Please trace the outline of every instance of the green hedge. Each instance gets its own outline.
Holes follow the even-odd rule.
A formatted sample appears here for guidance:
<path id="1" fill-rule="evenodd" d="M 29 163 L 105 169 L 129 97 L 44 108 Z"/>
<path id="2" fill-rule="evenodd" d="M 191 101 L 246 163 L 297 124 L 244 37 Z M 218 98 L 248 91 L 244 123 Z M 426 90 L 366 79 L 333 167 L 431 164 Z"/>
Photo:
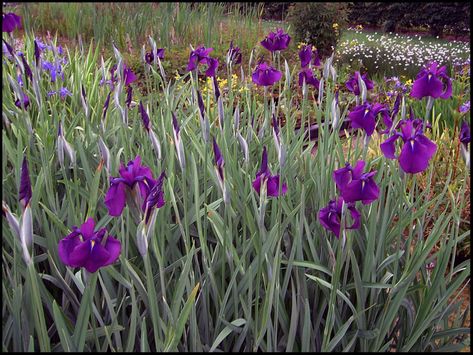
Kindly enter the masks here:
<path id="1" fill-rule="evenodd" d="M 394 32 L 400 28 L 414 28 L 423 27 L 427 28 L 432 35 L 436 36 L 448 33 L 459 34 L 468 34 L 470 26 L 470 2 L 416 2 L 412 3 L 404 2 L 400 3 L 382 2 L 358 2 L 349 4 L 349 22 L 353 24 L 358 24 L 372 26 L 382 26 L 385 30 Z"/>

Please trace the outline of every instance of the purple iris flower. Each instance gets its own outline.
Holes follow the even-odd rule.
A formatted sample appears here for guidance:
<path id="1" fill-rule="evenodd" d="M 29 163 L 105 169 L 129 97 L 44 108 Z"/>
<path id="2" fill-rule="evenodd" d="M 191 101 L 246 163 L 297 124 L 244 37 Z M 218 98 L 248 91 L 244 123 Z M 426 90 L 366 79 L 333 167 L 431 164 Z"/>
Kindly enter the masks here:
<path id="1" fill-rule="evenodd" d="M 252 79 L 254 83 L 260 86 L 269 86 L 280 80 L 282 76 L 281 72 L 270 66 L 267 63 L 263 62 L 257 65 L 255 70 L 252 74 Z"/>
<path id="2" fill-rule="evenodd" d="M 140 102 L 139 109 L 143 123 L 144 126 L 147 132 L 148 131 L 149 133 L 150 127 L 150 121 L 149 116 L 144 108 L 144 107 L 141 101 Z"/>
<path id="3" fill-rule="evenodd" d="M 199 63 L 202 63 L 207 64 L 206 60 L 209 58 L 209 53 L 214 50 L 212 49 L 214 48 L 206 48 L 202 46 L 195 49 L 197 50 L 191 51 L 187 68 L 187 71 L 192 71 L 196 69 Z"/>
<path id="4" fill-rule="evenodd" d="M 18 73 L 17 77 L 17 81 L 20 87 L 23 87 L 24 85 L 22 78 L 22 77 L 21 73 Z"/>
<path id="5" fill-rule="evenodd" d="M 134 190 L 136 184 L 138 184 L 138 189 L 142 201 L 144 201 L 155 182 L 150 168 L 141 165 L 141 158 L 138 154 L 134 160 L 128 162 L 126 168 L 122 163 L 119 171 L 120 177 L 111 177 L 110 182 L 110 187 L 105 197 L 105 204 L 107 207 L 111 216 L 120 216 L 127 201 L 127 192 L 134 196 L 131 197 L 141 199 L 136 195 L 138 192 Z"/>
<path id="6" fill-rule="evenodd" d="M 302 87 L 305 79 L 306 84 L 314 86 L 315 88 L 319 88 L 319 81 L 315 76 L 314 78 L 313 71 L 308 67 L 303 67 L 299 73 L 299 86 Z"/>
<path id="7" fill-rule="evenodd" d="M 299 57 L 301 61 L 301 67 L 304 68 L 308 66 L 312 59 L 312 64 L 317 67 L 321 65 L 317 50 L 313 50 L 311 45 L 304 45 L 299 52 Z"/>
<path id="8" fill-rule="evenodd" d="M 208 67 L 205 73 L 205 75 L 208 77 L 215 77 L 217 69 L 219 64 L 218 59 L 208 57 L 210 58 L 207 59 Z"/>
<path id="9" fill-rule="evenodd" d="M 180 136 L 180 127 L 176 117 L 174 113 L 172 111 L 172 122 L 174 131 L 177 136 Z"/>
<path id="10" fill-rule="evenodd" d="M 287 48 L 291 39 L 291 37 L 280 28 L 279 28 L 274 32 L 270 32 L 264 40 L 260 42 L 263 47 L 272 52 L 277 51 L 283 50 Z"/>
<path id="11" fill-rule="evenodd" d="M 267 190 L 267 196 L 272 197 L 279 197 L 280 177 L 281 176 L 277 175 L 272 176 L 268 166 L 267 159 L 267 155 L 266 146 L 264 146 L 261 167 L 256 176 L 255 180 L 253 180 L 252 185 L 256 192 L 260 195 L 261 185 L 266 182 Z M 281 189 L 281 195 L 285 195 L 287 191 L 287 185 L 283 182 Z"/>
<path id="12" fill-rule="evenodd" d="M 129 85 L 137 79 L 136 75 L 134 74 L 132 70 L 125 65 L 124 66 L 123 73 L 125 86 L 127 86 Z"/>
<path id="13" fill-rule="evenodd" d="M 31 80 L 32 80 L 32 73 L 31 69 L 24 56 L 24 54 L 20 54 L 25 71 L 26 76 Z"/>
<path id="14" fill-rule="evenodd" d="M 38 44 L 36 38 L 34 41 L 34 53 L 36 65 L 37 67 L 39 64 L 41 54 L 41 50 Z"/>
<path id="15" fill-rule="evenodd" d="M 385 124 L 389 129 L 392 125 L 392 122 L 389 116 L 389 109 L 383 105 L 378 103 L 373 104 L 365 103 L 365 104 L 357 106 L 352 110 L 348 113 L 348 118 L 351 122 L 353 128 L 360 128 L 364 130 L 368 136 L 372 135 L 375 129 L 376 123 L 376 118 L 378 114 L 382 115 Z"/>
<path id="16" fill-rule="evenodd" d="M 2 14 L 2 32 L 6 32 L 10 33 L 16 29 L 21 29 L 22 27 L 21 20 L 22 20 L 20 16 L 13 13 Z"/>
<path id="17" fill-rule="evenodd" d="M 19 200 L 22 205 L 24 208 L 28 205 L 30 201 L 32 196 L 32 192 L 31 183 L 29 175 L 28 163 L 26 157 L 25 155 L 22 164 L 20 181 L 19 196 Z"/>
<path id="18" fill-rule="evenodd" d="M 55 82 L 58 74 L 59 75 L 60 75 L 63 81 L 64 79 L 64 73 L 62 72 L 62 68 L 60 64 L 58 63 L 53 64 L 53 63 L 46 61 L 42 64 L 43 69 L 48 70 L 50 74 L 51 78 L 51 82 Z"/>
<path id="19" fill-rule="evenodd" d="M 217 80 L 214 76 L 213 78 L 214 90 L 215 95 L 215 99 L 217 102 L 221 94 L 219 88 Z"/>
<path id="20" fill-rule="evenodd" d="M 105 119 L 107 111 L 109 106 L 110 100 L 111 90 L 108 95 L 104 104 L 103 110 L 102 119 Z"/>
<path id="21" fill-rule="evenodd" d="M 363 204 L 370 204 L 378 198 L 380 190 L 373 178 L 377 171 L 371 171 L 367 173 L 363 173 L 365 163 L 363 160 L 359 160 L 354 168 L 347 162 L 346 166 L 333 172 L 333 178 L 345 202 L 349 203 L 358 201 L 362 201 Z"/>
<path id="22" fill-rule="evenodd" d="M 410 95 L 415 98 L 420 99 L 427 97 L 447 99 L 451 97 L 452 93 L 452 83 L 446 72 L 447 70 L 445 65 L 437 69 L 438 64 L 433 61 L 430 65 L 422 69 L 418 74 L 415 81 L 414 81 Z"/>
<path id="23" fill-rule="evenodd" d="M 242 55 L 241 51 L 239 47 L 234 47 L 233 45 L 233 41 L 231 41 L 228 52 L 227 53 L 227 63 L 230 64 L 235 65 L 240 64 L 242 59 Z"/>
<path id="24" fill-rule="evenodd" d="M 470 129 L 469 125 L 467 121 L 463 120 L 462 123 L 460 133 L 460 142 L 466 145 L 471 141 Z"/>
<path id="25" fill-rule="evenodd" d="M 319 210 L 318 216 L 320 222 L 324 228 L 331 231 L 339 238 L 340 234 L 342 213 L 342 207 L 344 201 L 342 197 L 339 197 L 335 200 L 330 200 L 327 206 Z M 357 229 L 361 226 L 360 219 L 361 213 L 356 209 L 354 204 L 350 203 L 346 205 L 349 212 L 354 223 L 350 226 L 348 226 L 345 218 L 345 229 Z"/>
<path id="26" fill-rule="evenodd" d="M 204 119 L 205 115 L 205 106 L 203 100 L 203 99 L 199 90 L 197 90 L 197 100 L 201 117 L 202 121 Z"/>
<path id="27" fill-rule="evenodd" d="M 36 37 L 35 41 L 37 45 L 38 46 L 40 51 L 44 51 L 46 49 L 50 50 L 51 48 L 51 46 L 46 45 L 44 42 L 43 43 L 39 37 Z"/>
<path id="28" fill-rule="evenodd" d="M 30 103 L 30 101 L 28 95 L 23 92 L 22 95 L 22 99 L 24 108 L 27 109 Z M 22 108 L 22 104 L 19 98 L 15 102 L 15 106 L 19 107 L 17 108 Z"/>
<path id="29" fill-rule="evenodd" d="M 66 97 L 67 96 L 72 96 L 72 93 L 65 87 L 61 87 L 60 91 L 59 89 L 59 94 L 62 100 L 63 98 L 63 101 Z"/>
<path id="30" fill-rule="evenodd" d="M 216 170 L 217 170 L 220 181 L 223 182 L 224 180 L 224 174 L 223 170 L 224 164 L 225 163 L 223 157 L 216 141 L 215 137 L 213 137 L 213 147 L 215 160 Z"/>
<path id="31" fill-rule="evenodd" d="M 305 45 L 307 46 L 303 46 L 299 52 L 299 57 L 301 61 L 301 67 L 304 68 L 309 65 L 310 62 L 312 57 L 312 46 L 310 45 Z"/>
<path id="32" fill-rule="evenodd" d="M 421 120 L 413 119 L 400 120 L 398 127 L 400 127 L 401 132 L 394 132 L 392 136 L 383 142 L 380 146 L 381 150 L 386 157 L 390 159 L 398 159 L 401 167 L 404 172 L 412 174 L 422 172 L 428 167 L 429 161 L 435 153 L 437 149 L 437 145 L 426 137 L 423 133 L 423 125 Z M 396 156 L 396 149 L 395 142 L 400 137 L 402 138 L 403 144 L 400 155 Z"/>
<path id="33" fill-rule="evenodd" d="M 145 59 L 148 64 L 153 64 L 155 56 L 161 60 L 165 59 L 164 58 L 164 53 L 165 49 L 163 48 L 159 48 L 155 51 L 157 52 L 153 54 L 153 52 L 147 52 L 145 55 Z"/>
<path id="34" fill-rule="evenodd" d="M 465 113 L 469 111 L 470 111 L 470 101 L 468 101 L 466 102 L 459 107 L 459 112 L 461 113 Z"/>
<path id="35" fill-rule="evenodd" d="M 133 90 L 131 85 L 128 85 L 126 89 L 127 95 L 127 97 L 125 103 L 129 109 L 132 101 L 132 94 Z"/>
<path id="36" fill-rule="evenodd" d="M 202 46 L 191 52 L 187 68 L 187 71 L 192 71 L 196 69 L 200 63 L 208 65 L 205 74 L 208 77 L 214 77 L 219 64 L 217 59 L 212 58 L 208 55 L 212 50 L 213 52 L 213 48 L 206 48 Z"/>
<path id="37" fill-rule="evenodd" d="M 123 76 L 122 76 L 124 83 L 125 87 L 129 85 L 137 79 L 136 75 L 135 75 L 131 69 L 124 64 L 123 67 Z M 110 69 L 111 79 L 109 82 L 110 86 L 113 91 L 114 83 L 116 83 L 118 79 L 115 74 L 116 69 L 117 71 L 117 66 L 116 64 Z"/>
<path id="38" fill-rule="evenodd" d="M 54 70 L 54 66 L 53 63 L 52 63 L 48 61 L 44 61 L 42 64 L 42 66 L 44 70 L 48 70 L 49 71 Z"/>
<path id="39" fill-rule="evenodd" d="M 360 74 L 357 70 L 345 84 L 348 90 L 356 95 L 360 95 L 360 89 L 358 83 L 359 78 Z M 367 73 L 366 73 L 362 75 L 361 74 L 361 78 L 364 82 L 367 90 L 372 90 L 374 87 L 374 83 L 370 80 L 367 77 Z"/>
<path id="40" fill-rule="evenodd" d="M 392 122 L 399 111 L 402 98 L 403 95 L 400 93 L 398 93 L 396 97 L 396 99 L 394 103 L 393 108 L 391 111 L 390 118 L 391 122 Z"/>
<path id="41" fill-rule="evenodd" d="M 121 250 L 121 241 L 110 235 L 105 236 L 107 232 L 106 228 L 102 228 L 98 231 L 94 231 L 95 223 L 92 217 L 89 217 L 86 222 L 79 227 L 73 226 L 73 231 L 59 242 L 58 249 L 58 253 L 61 260 L 65 265 L 72 267 L 84 267 L 88 272 L 92 273 L 96 272 L 99 268 L 107 266 L 114 263 L 119 257 Z"/>
<path id="42" fill-rule="evenodd" d="M 151 215 L 151 212 L 154 207 L 161 208 L 165 204 L 163 188 L 164 179 L 167 177 L 164 171 L 163 171 L 156 181 L 152 180 L 148 180 L 151 184 L 149 192 L 146 197 L 143 204 L 143 209 L 145 213 L 145 223 L 148 224 L 149 219 Z"/>

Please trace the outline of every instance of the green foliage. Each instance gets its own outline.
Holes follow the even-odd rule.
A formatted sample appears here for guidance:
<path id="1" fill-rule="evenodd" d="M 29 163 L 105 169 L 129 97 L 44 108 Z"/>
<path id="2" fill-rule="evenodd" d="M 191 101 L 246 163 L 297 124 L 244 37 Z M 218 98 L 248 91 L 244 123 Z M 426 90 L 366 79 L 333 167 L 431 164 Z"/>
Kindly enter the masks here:
<path id="1" fill-rule="evenodd" d="M 384 31 L 389 32 L 393 32 L 400 27 L 408 29 L 419 28 L 423 27 L 428 29 L 429 33 L 434 36 L 441 35 L 444 33 L 459 34 L 469 34 L 470 28 L 470 2 L 405 2 L 356 2 L 350 4 L 349 19 L 350 23 L 373 26 L 382 26 Z"/>
<path id="2" fill-rule="evenodd" d="M 281 20 L 285 20 L 286 17 L 290 6 L 294 4 L 293 2 L 265 2 L 263 11 L 262 16 L 264 19 Z"/>
<path id="3" fill-rule="evenodd" d="M 124 61 L 134 69 L 142 65 L 141 85 L 147 88 L 147 97 L 134 90 L 133 100 L 148 107 L 152 126 L 161 143 L 162 159 L 157 158 L 136 106 L 130 108 L 126 125 L 113 98 L 104 122 L 101 110 L 110 88 L 101 85 L 100 48 L 91 45 L 82 52 L 70 47 L 64 68 L 65 84 L 74 95 L 66 100 L 47 98 L 47 92 L 56 88 L 44 72 L 33 72 L 39 84 L 39 98 L 30 84 L 23 86 L 32 103 L 26 112 L 17 107 L 9 82 L 17 76 L 17 64 L 6 57 L 2 65 L 2 105 L 4 128 L 2 132 L 2 196 L 16 217 L 23 212 L 18 200 L 21 161 L 26 154 L 33 188 L 31 207 L 33 218 L 33 263 L 25 267 L 17 237 L 2 218 L 2 297 L 3 351 L 207 351 L 214 350 L 243 352 L 252 351 L 427 351 L 463 348 L 470 339 L 463 322 L 469 311 L 460 312 L 459 295 L 470 278 L 470 262 L 453 263 L 459 244 L 470 237 L 470 230 L 464 228 L 463 213 L 468 203 L 469 171 L 463 167 L 451 172 L 452 142 L 458 142 L 458 132 L 453 129 L 446 139 L 440 118 L 449 115 L 457 99 L 436 101 L 431 115 L 433 129 L 427 133 L 439 146 L 439 152 L 426 171 L 414 176 L 401 174 L 397 161 L 384 159 L 379 150 L 380 136 L 375 133 L 365 149 L 362 132 L 340 137 L 330 127 L 335 87 L 343 86 L 344 77 L 327 78 L 320 100 L 312 89 L 302 98 L 297 83 L 298 64 L 288 67 L 281 82 L 265 92 L 252 84 L 249 76 L 244 80 L 222 70 L 226 83 L 221 85 L 224 127 L 218 125 L 218 108 L 212 91 L 186 73 L 177 79 L 166 69 L 168 81 L 164 82 L 157 70 L 126 57 Z M 120 163 L 126 163 L 139 154 L 155 176 L 166 170 L 167 178 L 164 185 L 165 205 L 159 210 L 146 257 L 141 257 L 136 246 L 137 226 L 127 205 L 119 218 L 110 217 L 103 201 L 112 176 L 117 176 Z M 364 158 L 380 189 L 379 199 L 369 205 L 357 204 L 362 216 L 361 229 L 345 231 L 339 240 L 320 225 L 316 212 L 337 194 L 332 177 L 333 170 Z M 89 216 L 123 243 L 119 261 L 90 275 L 61 264 L 57 249 L 58 241 Z M 197 84 L 201 90 L 212 136 L 216 138 L 225 161 L 225 177 L 231 202 L 224 204 L 216 175 L 212 147 L 202 139 L 198 106 L 192 96 Z M 259 169 L 264 144 L 268 149 L 268 166 L 288 184 L 288 193 L 279 199 L 261 199 L 250 185 Z M 56 133 L 63 117 L 65 137 L 77 153 L 77 164 L 65 169 L 58 164 Z M 273 98 L 277 93 L 274 115 L 286 119 L 280 135 L 287 152 L 286 165 L 280 166 L 269 123 L 272 115 Z M 180 123 L 187 168 L 179 169 L 170 114 L 175 113 Z M 308 141 L 295 128 L 297 118 L 320 125 L 319 142 Z M 340 120 L 344 120 L 354 101 L 352 94 L 339 90 Z M 102 164 L 97 142 L 100 136 L 109 146 L 111 159 L 110 172 Z M 33 64 L 33 37 L 27 34 L 23 51 L 28 61 Z M 248 139 L 249 161 L 245 161 L 235 132 Z M 90 115 L 86 116 L 80 98 L 80 86 L 84 84 Z M 456 82 L 455 93 L 465 93 L 470 81 Z M 240 127 L 234 128 L 235 107 L 241 109 Z M 104 56 L 106 71 L 116 62 L 114 57 Z M 425 102 L 416 102 L 416 114 L 425 114 Z M 257 129 L 265 123 L 268 130 L 259 138 Z M 248 61 L 243 62 L 244 73 L 251 70 Z M 437 264 L 433 269 L 427 267 L 432 260 Z"/>
<path id="4" fill-rule="evenodd" d="M 323 57 L 330 56 L 334 50 L 340 37 L 340 28 L 344 26 L 346 17 L 346 6 L 341 3 L 295 3 L 289 10 L 288 20 L 291 24 L 297 40 L 316 46 L 319 52 Z"/>
<path id="5" fill-rule="evenodd" d="M 256 6 L 249 8 L 245 5 L 218 3 L 182 3 L 27 3 L 18 5 L 15 11 L 24 18 L 25 31 L 33 31 L 45 34 L 48 30 L 54 35 L 56 30 L 59 38 L 66 37 L 70 40 L 77 40 L 79 34 L 85 42 L 93 39 L 98 43 L 109 44 L 113 41 L 121 51 L 128 51 L 128 40 L 139 54 L 141 44 L 146 42 L 149 35 L 156 37 L 158 46 L 167 48 L 176 47 L 188 49 L 190 44 L 196 46 L 204 43 L 212 43 L 215 49 L 228 49 L 229 42 L 237 37 L 241 38 L 240 48 L 248 52 L 259 37 L 263 36 L 263 29 L 258 24 L 260 7 Z"/>

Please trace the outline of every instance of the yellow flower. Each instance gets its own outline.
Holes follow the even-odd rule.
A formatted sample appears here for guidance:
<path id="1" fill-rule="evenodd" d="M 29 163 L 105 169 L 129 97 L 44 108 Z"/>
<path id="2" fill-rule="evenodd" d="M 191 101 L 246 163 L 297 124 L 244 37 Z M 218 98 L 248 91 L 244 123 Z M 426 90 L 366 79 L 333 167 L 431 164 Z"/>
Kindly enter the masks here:
<path id="1" fill-rule="evenodd" d="M 405 82 L 405 83 L 407 86 L 411 86 L 412 84 L 412 79 L 410 79 Z"/>
<path id="2" fill-rule="evenodd" d="M 307 43 L 303 42 L 299 42 L 298 47 L 298 49 L 302 48 L 302 47 L 307 45 Z"/>
<path id="3" fill-rule="evenodd" d="M 339 27 L 338 23 L 333 23 L 332 27 L 335 29 L 337 29 Z"/>

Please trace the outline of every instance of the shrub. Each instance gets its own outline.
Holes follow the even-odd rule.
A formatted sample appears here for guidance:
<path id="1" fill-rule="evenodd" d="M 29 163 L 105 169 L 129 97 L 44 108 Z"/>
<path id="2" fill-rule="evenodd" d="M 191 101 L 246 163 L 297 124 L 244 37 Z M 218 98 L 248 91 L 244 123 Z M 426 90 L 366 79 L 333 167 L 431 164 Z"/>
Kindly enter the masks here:
<path id="1" fill-rule="evenodd" d="M 359 24 L 371 26 L 383 26 L 383 31 L 388 27 L 393 29 L 397 26 L 409 29 L 423 27 L 428 27 L 430 34 L 436 36 L 448 32 L 459 34 L 464 34 L 469 32 L 470 15 L 470 4 L 466 2 L 432 3 L 417 3 L 364 2 L 360 3 L 353 3 L 348 6 L 349 12 L 348 19 L 351 24 Z"/>
<path id="2" fill-rule="evenodd" d="M 383 32 L 387 33 L 390 32 L 395 32 L 397 27 L 397 22 L 392 20 L 388 20 L 383 23 Z"/>
<path id="3" fill-rule="evenodd" d="M 323 56 L 330 56 L 338 42 L 340 35 L 340 28 L 333 25 L 343 26 L 346 21 L 346 5 L 339 3 L 296 3 L 289 9 L 288 19 L 293 28 L 296 40 L 305 42 L 316 46 L 319 52 Z"/>
<path id="4" fill-rule="evenodd" d="M 288 12 L 289 7 L 295 3 L 287 2 L 267 2 L 269 3 L 264 3 L 264 8 L 262 16 L 265 19 L 279 20 L 283 20 L 285 19 Z"/>

